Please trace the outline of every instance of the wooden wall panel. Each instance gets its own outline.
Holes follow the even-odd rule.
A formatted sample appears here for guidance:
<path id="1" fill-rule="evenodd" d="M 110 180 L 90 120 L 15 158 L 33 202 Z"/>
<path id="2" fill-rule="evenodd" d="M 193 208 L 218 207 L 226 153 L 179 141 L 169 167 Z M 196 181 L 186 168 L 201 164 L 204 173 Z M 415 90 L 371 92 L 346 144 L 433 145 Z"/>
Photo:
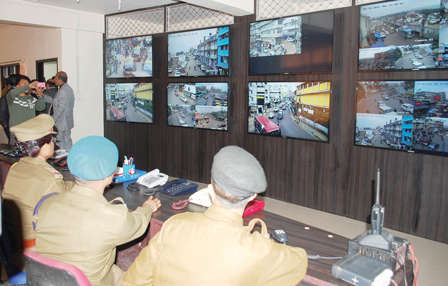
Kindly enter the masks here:
<path id="1" fill-rule="evenodd" d="M 167 34 L 154 35 L 153 49 L 154 61 L 154 76 L 151 80 L 154 84 L 154 124 L 123 123 L 105 121 L 105 135 L 118 145 L 121 155 L 135 156 L 137 168 L 148 170 L 156 168 L 173 176 L 208 183 L 214 154 L 226 145 L 238 145 L 252 153 L 262 163 L 267 176 L 268 186 L 265 196 L 366 222 L 370 220 L 370 211 L 373 203 L 377 168 L 381 169 L 382 204 L 386 207 L 385 227 L 443 242 L 448 243 L 448 199 L 445 190 L 448 186 L 448 157 L 441 157 L 354 146 L 354 137 L 356 110 L 355 86 L 358 80 L 448 79 L 448 71 L 357 72 L 357 58 L 359 7 L 351 7 L 335 10 L 335 27 L 333 51 L 333 74 L 262 75 L 248 76 L 249 23 L 255 20 L 255 16 L 235 17 L 235 24 L 231 26 L 231 77 L 189 78 L 167 78 Z M 272 138 L 247 133 L 248 98 L 248 81 L 301 81 L 305 80 L 332 80 L 330 143 L 325 143 L 294 139 Z M 167 110 L 166 87 L 169 82 L 193 82 L 228 82 L 230 90 L 228 125 L 228 132 L 167 126 Z M 133 80 L 124 79 L 116 80 L 105 79 L 105 82 L 128 82 Z"/>

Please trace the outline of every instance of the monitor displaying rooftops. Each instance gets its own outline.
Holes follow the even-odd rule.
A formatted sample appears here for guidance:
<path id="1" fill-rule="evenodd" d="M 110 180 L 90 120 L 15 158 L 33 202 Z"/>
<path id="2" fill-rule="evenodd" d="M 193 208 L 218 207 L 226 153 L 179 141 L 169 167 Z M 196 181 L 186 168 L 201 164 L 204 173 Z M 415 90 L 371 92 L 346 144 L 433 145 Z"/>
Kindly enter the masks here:
<path id="1" fill-rule="evenodd" d="M 359 39 L 359 49 L 358 70 L 363 71 L 440 69 L 448 67 L 448 17 L 447 0 L 400 0 L 383 2 L 360 6 Z"/>

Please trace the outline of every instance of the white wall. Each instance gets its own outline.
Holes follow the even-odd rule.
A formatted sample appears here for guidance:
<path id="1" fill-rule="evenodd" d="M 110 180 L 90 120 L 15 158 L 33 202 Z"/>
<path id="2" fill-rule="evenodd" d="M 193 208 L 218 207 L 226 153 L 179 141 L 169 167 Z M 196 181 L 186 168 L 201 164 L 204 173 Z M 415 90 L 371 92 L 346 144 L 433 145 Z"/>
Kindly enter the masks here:
<path id="1" fill-rule="evenodd" d="M 21 26 L 8 26 L 0 29 L 0 63 L 23 59 L 26 59 L 27 69 L 27 75 L 31 78 L 35 78 L 35 60 L 51 58 L 58 58 L 58 69 L 68 73 L 68 82 L 75 92 L 75 107 L 74 112 L 75 126 L 72 132 L 72 138 L 74 142 L 88 135 L 104 135 L 103 108 L 103 47 L 104 19 L 103 15 L 58 8 L 26 2 L 20 2 L 5 0 L 0 0 L 0 21 L 12 23 L 20 23 Z"/>
<path id="2" fill-rule="evenodd" d="M 6 62 L 24 59 L 26 60 L 26 75 L 32 79 L 36 78 L 36 60 L 39 60 L 51 58 L 61 58 L 61 42 L 60 29 L 52 28 L 46 28 L 10 25 L 0 28 L 0 36 L 2 40 L 0 43 L 0 64 Z"/>

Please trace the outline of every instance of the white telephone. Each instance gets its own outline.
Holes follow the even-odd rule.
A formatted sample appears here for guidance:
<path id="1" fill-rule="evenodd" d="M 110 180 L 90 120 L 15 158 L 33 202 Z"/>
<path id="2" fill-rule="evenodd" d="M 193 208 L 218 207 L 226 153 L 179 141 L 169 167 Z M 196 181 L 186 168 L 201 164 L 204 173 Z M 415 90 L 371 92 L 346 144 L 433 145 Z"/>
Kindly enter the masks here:
<path id="1" fill-rule="evenodd" d="M 190 198 L 190 202 L 192 203 L 206 207 L 210 207 L 212 204 L 209 193 L 209 189 L 208 188 L 204 188 L 196 192 L 189 197 Z"/>
<path id="2" fill-rule="evenodd" d="M 155 169 L 142 176 L 137 179 L 137 183 L 138 183 L 147 187 L 148 188 L 153 188 L 153 187 L 165 184 L 168 180 L 168 175 L 161 173 L 160 173 L 159 169 Z"/>

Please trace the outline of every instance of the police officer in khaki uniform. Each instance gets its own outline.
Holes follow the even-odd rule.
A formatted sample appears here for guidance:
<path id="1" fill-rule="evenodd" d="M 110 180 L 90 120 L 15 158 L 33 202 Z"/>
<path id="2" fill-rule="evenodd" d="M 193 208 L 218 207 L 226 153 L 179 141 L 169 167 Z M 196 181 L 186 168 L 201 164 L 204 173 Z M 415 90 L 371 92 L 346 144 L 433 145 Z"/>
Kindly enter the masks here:
<path id="1" fill-rule="evenodd" d="M 236 286 L 259 285 L 296 285 L 305 276 L 308 262 L 306 253 L 303 249 L 279 244 L 268 238 L 266 226 L 261 220 L 255 219 L 247 227 L 243 226 L 242 215 L 247 203 L 255 198 L 257 194 L 265 191 L 267 185 L 264 172 L 258 161 L 242 148 L 235 146 L 226 146 L 215 155 L 211 173 L 212 183 L 209 188 L 212 205 L 203 213 L 185 213 L 176 215 L 164 223 L 161 230 L 142 251 L 125 274 L 123 285 L 161 285 L 165 286 L 228 285 Z M 255 220 L 262 223 L 262 232 L 251 233 Z"/>
<path id="2" fill-rule="evenodd" d="M 43 202 L 37 213 L 36 242 L 36 251 L 40 254 L 72 264 L 76 266 L 83 271 L 93 286 L 122 285 L 123 271 L 114 262 L 116 254 L 116 246 L 130 241 L 142 236 L 148 226 L 152 212 L 156 211 L 160 206 L 160 201 L 151 197 L 132 213 L 124 204 L 110 204 L 103 195 L 105 188 L 112 182 L 113 174 L 118 162 L 118 150 L 115 144 L 104 137 L 96 136 L 90 136 L 80 140 L 74 144 L 68 155 L 68 166 L 76 181 L 76 185 L 71 190 L 49 198 Z"/>
<path id="3" fill-rule="evenodd" d="M 13 252 L 12 262 L 23 269 L 22 254 L 25 249 L 34 249 L 35 245 L 35 237 L 32 222 L 33 210 L 41 198 L 50 193 L 61 193 L 73 187 L 74 182 L 64 182 L 62 174 L 46 162 L 48 158 L 52 156 L 54 148 L 53 137 L 53 129 L 54 121 L 50 115 L 43 114 L 38 116 L 13 127 L 11 131 L 15 133 L 18 141 L 18 144 L 22 146 L 27 156 L 23 158 L 17 163 L 12 166 L 9 171 L 2 194 L 4 201 L 4 219 L 7 227 L 7 231 L 12 242 Z"/>

